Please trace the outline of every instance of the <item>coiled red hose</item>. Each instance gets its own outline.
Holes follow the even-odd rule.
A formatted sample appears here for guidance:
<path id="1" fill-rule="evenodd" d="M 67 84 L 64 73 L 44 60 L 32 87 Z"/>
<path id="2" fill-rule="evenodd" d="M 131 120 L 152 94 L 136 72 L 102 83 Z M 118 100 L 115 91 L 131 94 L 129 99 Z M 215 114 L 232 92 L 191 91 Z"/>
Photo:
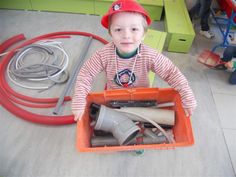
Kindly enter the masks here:
<path id="1" fill-rule="evenodd" d="M 25 36 L 23 34 L 19 34 L 19 35 L 14 36 L 10 38 L 3 42 L 0 46 L 0 53 L 6 52 L 4 51 L 7 49 L 14 44 L 25 39 Z"/>
<path id="2" fill-rule="evenodd" d="M 73 115 L 56 116 L 48 116 L 36 114 L 23 109 L 16 104 L 21 104 L 30 107 L 50 107 L 54 106 L 58 100 L 58 98 L 36 98 L 27 96 L 16 92 L 11 88 L 6 80 L 5 71 L 10 60 L 14 55 L 17 49 L 21 48 L 28 45 L 43 39 L 64 37 L 69 35 L 73 35 L 90 36 L 104 44 L 107 44 L 108 42 L 102 38 L 93 34 L 85 32 L 73 31 L 65 31 L 61 32 L 56 32 L 43 35 L 37 37 L 26 41 L 21 44 L 9 52 L 2 60 L 0 67 L 0 101 L 3 106 L 10 112 L 14 114 L 18 117 L 23 119 L 29 121 L 36 123 L 52 125 L 57 125 L 70 124 L 75 123 Z M 18 36 L 19 39 L 15 38 L 10 40 L 10 39 L 5 42 L 0 46 L 0 50 L 6 50 L 11 45 L 16 42 L 23 38 Z M 65 97 L 65 101 L 70 100 L 70 97 Z"/>

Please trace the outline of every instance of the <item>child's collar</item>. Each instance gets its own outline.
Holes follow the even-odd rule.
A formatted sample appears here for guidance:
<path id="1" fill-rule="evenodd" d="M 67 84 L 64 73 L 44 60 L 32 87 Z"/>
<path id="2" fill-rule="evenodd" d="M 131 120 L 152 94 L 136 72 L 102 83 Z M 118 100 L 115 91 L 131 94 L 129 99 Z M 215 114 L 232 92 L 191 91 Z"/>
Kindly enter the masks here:
<path id="1" fill-rule="evenodd" d="M 130 58 L 134 57 L 137 53 L 138 52 L 138 48 L 132 52 L 128 53 L 121 53 L 117 48 L 116 50 L 116 54 L 121 58 L 127 59 Z"/>

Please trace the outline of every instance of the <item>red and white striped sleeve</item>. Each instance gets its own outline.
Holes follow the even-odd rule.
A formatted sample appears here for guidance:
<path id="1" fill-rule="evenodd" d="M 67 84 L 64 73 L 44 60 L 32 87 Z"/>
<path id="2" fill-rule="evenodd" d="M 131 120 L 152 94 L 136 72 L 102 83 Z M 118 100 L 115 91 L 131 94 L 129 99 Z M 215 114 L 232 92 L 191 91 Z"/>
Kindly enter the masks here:
<path id="1" fill-rule="evenodd" d="M 165 56 L 160 53 L 157 53 L 154 63 L 154 67 L 153 68 L 156 74 L 160 76 L 163 80 L 167 82 L 170 86 L 178 91 L 181 97 L 182 103 L 184 108 L 193 110 L 196 108 L 197 104 L 197 103 L 191 88 L 190 87 L 186 78 L 185 77 L 175 65 Z"/>
<path id="2" fill-rule="evenodd" d="M 82 67 L 77 77 L 72 98 L 71 108 L 73 113 L 77 111 L 84 111 L 86 104 L 86 98 L 91 89 L 93 80 L 96 75 L 104 70 L 104 64 L 101 59 L 101 56 L 98 51 L 89 59 L 88 59 Z"/>

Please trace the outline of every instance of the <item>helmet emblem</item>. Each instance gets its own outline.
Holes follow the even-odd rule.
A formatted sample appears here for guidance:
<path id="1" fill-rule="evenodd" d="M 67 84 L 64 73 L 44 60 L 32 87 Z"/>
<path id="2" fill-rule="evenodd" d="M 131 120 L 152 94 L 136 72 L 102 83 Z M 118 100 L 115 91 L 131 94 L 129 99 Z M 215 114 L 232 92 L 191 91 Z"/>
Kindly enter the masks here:
<path id="1" fill-rule="evenodd" d="M 116 4 L 113 6 L 113 10 L 116 11 L 121 9 L 121 4 Z"/>

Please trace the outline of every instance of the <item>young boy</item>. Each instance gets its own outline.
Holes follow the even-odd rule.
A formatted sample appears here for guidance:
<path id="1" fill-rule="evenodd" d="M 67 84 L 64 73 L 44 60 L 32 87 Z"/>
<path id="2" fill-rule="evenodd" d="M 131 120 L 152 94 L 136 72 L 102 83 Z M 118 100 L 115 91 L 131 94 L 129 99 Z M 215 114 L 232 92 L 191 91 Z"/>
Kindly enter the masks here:
<path id="1" fill-rule="evenodd" d="M 143 44 L 142 42 L 148 27 L 151 23 L 151 20 L 149 16 L 142 6 L 138 4 L 135 0 L 116 0 L 111 6 L 107 14 L 102 17 L 101 23 L 108 31 L 112 38 L 112 42 L 106 45 L 95 53 L 84 65 L 79 72 L 75 86 L 74 95 L 72 99 L 72 111 L 75 117 L 75 120 L 81 119 L 86 105 L 86 97 L 90 90 L 93 79 L 98 73 L 105 71 L 107 80 L 107 89 L 121 89 L 126 88 L 149 87 L 148 73 L 151 70 L 161 77 L 164 80 L 172 87 L 176 89 L 181 94 L 182 103 L 187 115 L 191 116 L 196 106 L 196 101 L 185 77 L 181 73 L 177 67 L 175 67 L 169 59 L 157 51 Z"/>

